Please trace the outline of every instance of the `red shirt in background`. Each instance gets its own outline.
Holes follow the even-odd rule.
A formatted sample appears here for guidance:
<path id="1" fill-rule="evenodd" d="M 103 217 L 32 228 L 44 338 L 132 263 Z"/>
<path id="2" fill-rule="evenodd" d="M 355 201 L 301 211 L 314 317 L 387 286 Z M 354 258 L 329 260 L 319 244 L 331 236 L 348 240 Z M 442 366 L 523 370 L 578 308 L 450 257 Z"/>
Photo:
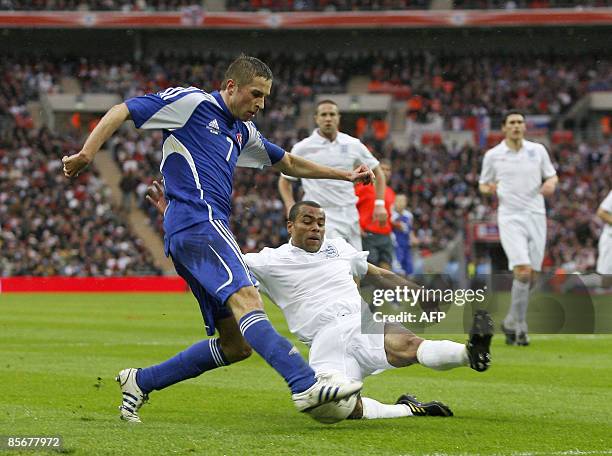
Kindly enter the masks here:
<path id="1" fill-rule="evenodd" d="M 386 224 L 381 226 L 377 220 L 373 220 L 373 214 L 375 206 L 376 194 L 375 185 L 365 185 L 360 183 L 355 186 L 355 192 L 358 198 L 357 207 L 359 214 L 360 227 L 363 231 L 386 235 L 390 234 L 392 230 L 391 219 L 391 212 L 395 199 L 395 192 L 387 185 L 385 195 L 385 206 L 388 216 Z"/>

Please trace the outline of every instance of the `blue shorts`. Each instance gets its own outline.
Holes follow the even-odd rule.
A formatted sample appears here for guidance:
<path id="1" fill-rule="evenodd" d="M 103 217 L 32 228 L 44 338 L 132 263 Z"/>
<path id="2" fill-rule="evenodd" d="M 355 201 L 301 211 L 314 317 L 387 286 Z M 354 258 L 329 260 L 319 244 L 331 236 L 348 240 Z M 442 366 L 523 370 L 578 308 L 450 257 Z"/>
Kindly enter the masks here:
<path id="1" fill-rule="evenodd" d="M 410 275 L 414 272 L 412 256 L 411 247 L 401 246 L 396 246 L 396 257 L 402 268 L 402 269 L 406 275 Z"/>
<path id="2" fill-rule="evenodd" d="M 175 233 L 165 238 L 165 252 L 171 257 L 177 272 L 182 278 L 186 280 L 198 302 L 207 328 L 207 335 L 212 336 L 215 332 L 215 321 L 233 316 L 230 308 L 226 304 L 227 299 L 241 288 L 258 284 L 247 268 L 240 250 L 225 221 L 214 220 L 200 223 Z"/>

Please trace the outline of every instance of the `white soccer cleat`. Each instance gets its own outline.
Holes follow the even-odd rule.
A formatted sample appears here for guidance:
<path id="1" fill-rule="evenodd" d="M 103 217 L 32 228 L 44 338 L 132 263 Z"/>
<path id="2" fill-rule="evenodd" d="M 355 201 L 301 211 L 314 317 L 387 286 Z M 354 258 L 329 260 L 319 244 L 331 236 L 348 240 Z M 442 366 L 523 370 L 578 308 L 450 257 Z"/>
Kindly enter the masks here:
<path id="1" fill-rule="evenodd" d="M 136 374 L 139 369 L 133 368 L 128 368 L 119 372 L 115 379 L 119 384 L 123 394 L 122 404 L 119 408 L 120 412 L 120 418 L 125 421 L 137 423 L 141 422 L 138 411 L 148 399 L 148 395 L 142 392 L 136 381 Z"/>
<path id="2" fill-rule="evenodd" d="M 352 381 L 337 375 L 322 375 L 317 377 L 316 383 L 304 392 L 293 394 L 292 399 L 298 411 L 305 412 L 319 405 L 339 400 L 352 395 L 360 391 L 363 387 L 363 383 L 359 381 Z"/>

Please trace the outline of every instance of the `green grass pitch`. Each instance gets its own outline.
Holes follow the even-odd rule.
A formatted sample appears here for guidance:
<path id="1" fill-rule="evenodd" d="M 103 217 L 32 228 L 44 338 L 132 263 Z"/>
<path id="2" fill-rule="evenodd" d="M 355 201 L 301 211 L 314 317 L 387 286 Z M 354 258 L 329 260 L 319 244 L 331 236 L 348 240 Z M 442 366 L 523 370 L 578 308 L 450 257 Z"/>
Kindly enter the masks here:
<path id="1" fill-rule="evenodd" d="M 151 401 L 142 410 L 142 425 L 130 425 L 118 419 L 119 390 L 113 378 L 120 369 L 155 364 L 205 337 L 200 312 L 190 294 L 0 294 L 0 435 L 61 435 L 64 440 L 63 453 L 85 455 L 210 455 L 349 455 L 545 455 L 612 454 L 612 335 L 573 335 L 533 336 L 531 348 L 507 347 L 499 335 L 493 340 L 493 368 L 481 374 L 465 368 L 440 373 L 417 366 L 386 372 L 366 379 L 363 394 L 390 403 L 407 391 L 424 400 L 441 400 L 452 406 L 455 418 L 411 418 L 369 421 L 347 421 L 330 427 L 318 424 L 305 415 L 295 412 L 284 382 L 256 355 L 237 365 L 223 368 L 151 395 Z M 274 325 L 287 335 L 283 318 L 273 306 L 267 306 Z M 4 454 L 41 454 L 35 451 L 0 451 Z"/>

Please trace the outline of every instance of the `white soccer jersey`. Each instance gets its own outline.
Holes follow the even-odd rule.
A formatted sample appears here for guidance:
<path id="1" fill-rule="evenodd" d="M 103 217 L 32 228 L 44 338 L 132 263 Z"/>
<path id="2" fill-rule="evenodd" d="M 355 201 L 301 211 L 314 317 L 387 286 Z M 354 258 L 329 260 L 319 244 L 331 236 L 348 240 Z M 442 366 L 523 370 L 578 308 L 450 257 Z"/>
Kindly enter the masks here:
<path id="1" fill-rule="evenodd" d="M 338 132 L 336 139 L 332 142 L 319 134 L 317 128 L 311 135 L 293 146 L 291 153 L 322 165 L 345 170 L 352 170 L 361 164 L 365 164 L 372 170 L 379 165 L 378 161 L 358 139 L 346 134 Z M 355 205 L 357 201 L 354 190 L 354 186 L 352 182 L 326 179 L 302 179 L 302 186 L 304 190 L 304 199 L 318 202 L 323 208 Z"/>
<path id="2" fill-rule="evenodd" d="M 612 189 L 599 207 L 607 212 L 612 214 Z M 606 237 L 612 240 L 612 225 L 605 223 L 601 236 Z"/>
<path id="3" fill-rule="evenodd" d="M 367 252 L 359 252 L 342 239 L 326 239 L 317 253 L 311 253 L 294 246 L 290 242 L 277 248 L 264 248 L 260 253 L 250 253 L 245 255 L 246 263 L 259 282 L 261 291 L 269 295 L 275 304 L 281 308 L 291 332 L 308 345 L 321 328 L 340 315 L 359 314 L 361 309 L 361 297 L 353 276 L 364 276 L 367 272 Z"/>
<path id="4" fill-rule="evenodd" d="M 544 197 L 539 193 L 543 180 L 556 175 L 556 171 L 544 146 L 538 143 L 523 140 L 523 145 L 518 152 L 511 150 L 504 141 L 485 153 L 479 184 L 497 183 L 497 195 L 499 199 L 499 214 L 511 214 L 523 212 L 545 213 Z"/>
<path id="5" fill-rule="evenodd" d="M 612 225 L 605 223 L 604 227 L 601 234 L 599 242 L 599 247 L 597 267 L 597 272 L 601 274 L 612 274 Z M 612 213 L 612 192 L 611 190 L 607 196 L 601 204 L 600 208 L 607 212 Z"/>

